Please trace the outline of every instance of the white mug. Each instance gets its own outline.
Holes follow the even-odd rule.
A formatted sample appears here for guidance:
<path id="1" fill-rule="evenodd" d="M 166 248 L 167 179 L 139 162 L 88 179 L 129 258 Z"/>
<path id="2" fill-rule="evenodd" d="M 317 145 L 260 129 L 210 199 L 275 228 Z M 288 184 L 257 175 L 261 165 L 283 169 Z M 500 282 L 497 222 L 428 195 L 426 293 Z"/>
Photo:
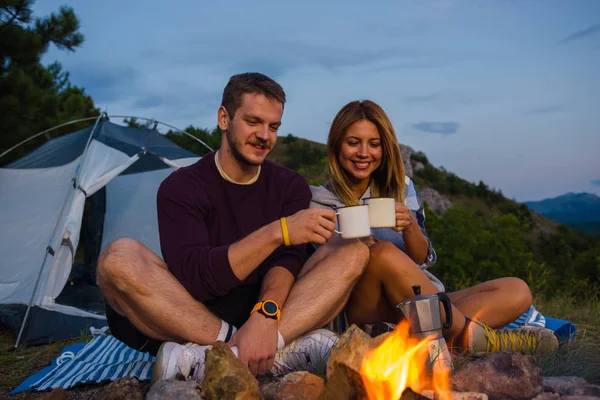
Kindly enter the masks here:
<path id="1" fill-rule="evenodd" d="M 396 227 L 396 216 L 395 207 L 396 199 L 392 197 L 371 197 L 363 199 L 364 204 L 368 205 L 370 227 L 373 228 Z"/>
<path id="2" fill-rule="evenodd" d="M 369 211 L 367 205 L 358 205 L 354 206 L 349 206 L 337 208 L 336 213 L 338 228 L 335 232 L 341 235 L 342 238 L 347 239 L 371 236 L 371 232 L 369 220 Z"/>

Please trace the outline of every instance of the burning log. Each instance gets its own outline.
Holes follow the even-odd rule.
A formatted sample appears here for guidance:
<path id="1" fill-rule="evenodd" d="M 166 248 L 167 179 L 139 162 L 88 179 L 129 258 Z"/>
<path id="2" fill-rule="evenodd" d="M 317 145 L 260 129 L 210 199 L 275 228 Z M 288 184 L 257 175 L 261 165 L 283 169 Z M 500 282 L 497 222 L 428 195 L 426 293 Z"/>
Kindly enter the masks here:
<path id="1" fill-rule="evenodd" d="M 371 351 L 367 352 L 363 361 L 360 371 L 366 390 L 367 398 L 371 400 L 387 400 L 401 398 L 408 388 L 417 393 L 427 389 L 433 390 L 440 400 L 451 399 L 449 384 L 450 366 L 445 362 L 431 364 L 430 353 L 430 337 L 421 338 L 411 335 L 409 321 L 401 321 L 396 328 L 381 344 Z"/>

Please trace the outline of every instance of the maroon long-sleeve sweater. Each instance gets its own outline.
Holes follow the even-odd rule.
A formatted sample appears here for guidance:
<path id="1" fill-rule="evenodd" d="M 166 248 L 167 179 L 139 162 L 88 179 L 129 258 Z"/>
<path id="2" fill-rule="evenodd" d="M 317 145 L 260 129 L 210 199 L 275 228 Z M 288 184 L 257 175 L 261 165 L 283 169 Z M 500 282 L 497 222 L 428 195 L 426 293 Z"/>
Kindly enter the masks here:
<path id="1" fill-rule="evenodd" d="M 269 223 L 288 216 L 308 207 L 311 199 L 311 192 L 305 179 L 299 174 L 268 161 L 264 162 L 258 180 L 251 185 L 240 185 L 228 182 L 220 176 L 215 164 L 215 153 L 209 153 L 193 165 L 176 170 L 162 182 L 157 194 L 157 206 L 161 251 L 169 269 L 195 299 L 201 302 L 224 295 L 236 286 L 257 283 L 272 266 L 281 266 L 287 269 L 296 277 L 307 258 L 306 246 L 280 246 L 244 280 L 240 281 L 233 273 L 227 254 L 230 245 Z"/>

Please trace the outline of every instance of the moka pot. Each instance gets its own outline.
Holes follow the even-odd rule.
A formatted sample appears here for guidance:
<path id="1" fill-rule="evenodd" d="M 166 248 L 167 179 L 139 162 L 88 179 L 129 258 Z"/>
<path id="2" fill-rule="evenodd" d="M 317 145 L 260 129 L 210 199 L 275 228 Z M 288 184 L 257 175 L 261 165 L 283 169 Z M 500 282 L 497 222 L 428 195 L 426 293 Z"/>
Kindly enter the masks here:
<path id="1" fill-rule="evenodd" d="M 451 302 L 447 294 L 442 292 L 432 295 L 427 295 L 421 294 L 421 288 L 419 284 L 412 287 L 414 296 L 398 304 L 396 308 L 400 310 L 403 317 L 409 321 L 410 325 L 410 335 L 415 338 L 422 339 L 428 338 L 429 358 L 429 367 L 435 370 L 439 368 L 452 368 L 452 360 L 445 341 L 442 330 L 443 328 L 448 329 L 452 326 L 452 309 Z M 440 304 L 443 305 L 446 317 L 446 321 L 443 324 Z"/>

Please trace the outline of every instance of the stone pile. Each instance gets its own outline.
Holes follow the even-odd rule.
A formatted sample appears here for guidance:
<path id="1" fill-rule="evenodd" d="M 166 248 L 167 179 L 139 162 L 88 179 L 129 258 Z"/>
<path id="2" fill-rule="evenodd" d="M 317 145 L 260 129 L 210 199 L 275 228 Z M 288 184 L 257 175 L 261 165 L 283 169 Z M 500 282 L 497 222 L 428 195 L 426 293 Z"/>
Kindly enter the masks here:
<path id="1" fill-rule="evenodd" d="M 354 325 L 347 330 L 333 349 L 328 360 L 325 379 L 304 371 L 293 372 L 281 377 L 257 380 L 243 363 L 233 355 L 225 343 L 217 343 L 207 354 L 205 378 L 201 385 L 194 381 L 159 381 L 148 390 L 135 379 L 123 378 L 111 383 L 92 398 L 111 400 L 123 399 L 172 400 L 182 399 L 227 400 L 251 400 L 255 399 L 276 400 L 304 400 L 365 399 L 365 389 L 359 371 L 365 353 L 381 344 L 387 334 L 373 338 Z M 538 400 L 600 400 L 600 386 L 593 385 L 578 377 L 543 377 L 533 357 L 527 355 L 496 353 L 484 359 L 467 363 L 453 371 L 451 378 L 452 399 L 461 400 L 533 399 Z M 406 389 L 401 400 L 437 400 L 433 392 L 426 390 L 419 394 Z M 59 400 L 71 398 L 65 390 L 57 389 L 41 398 Z"/>

